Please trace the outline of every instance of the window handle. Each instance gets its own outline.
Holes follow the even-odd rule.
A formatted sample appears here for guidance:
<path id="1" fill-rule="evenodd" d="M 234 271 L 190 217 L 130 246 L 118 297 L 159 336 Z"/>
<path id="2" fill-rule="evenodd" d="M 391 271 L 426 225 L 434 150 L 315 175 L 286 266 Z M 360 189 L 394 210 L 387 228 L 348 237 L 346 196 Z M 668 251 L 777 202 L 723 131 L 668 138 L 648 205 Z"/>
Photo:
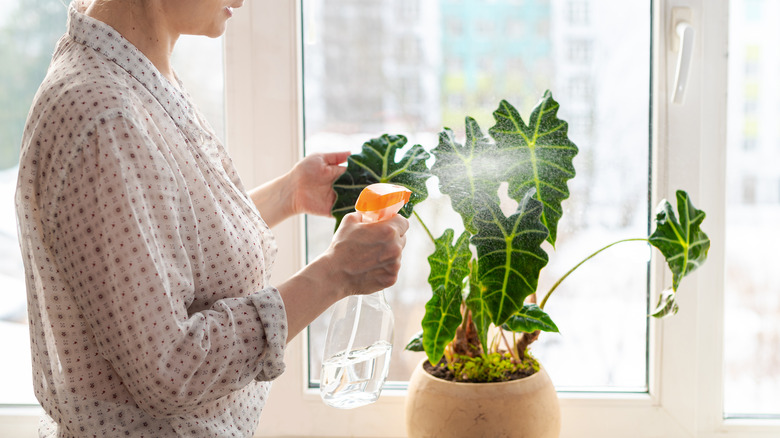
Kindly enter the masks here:
<path id="1" fill-rule="evenodd" d="M 676 24 L 675 29 L 679 42 L 677 62 L 675 75 L 674 86 L 672 93 L 672 102 L 676 104 L 681 104 L 683 100 L 690 72 L 695 32 L 694 27 L 688 22 L 682 21 Z"/>

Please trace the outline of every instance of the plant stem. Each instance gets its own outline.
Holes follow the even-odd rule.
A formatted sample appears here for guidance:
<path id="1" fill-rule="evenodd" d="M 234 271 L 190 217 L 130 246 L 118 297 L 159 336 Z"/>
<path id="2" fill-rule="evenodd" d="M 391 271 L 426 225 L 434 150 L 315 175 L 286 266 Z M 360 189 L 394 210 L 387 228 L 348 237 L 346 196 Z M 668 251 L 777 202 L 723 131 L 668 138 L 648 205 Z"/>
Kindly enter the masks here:
<path id="1" fill-rule="evenodd" d="M 562 276 L 550 289 L 544 297 L 539 306 L 542 310 L 550 296 L 561 283 L 574 271 L 580 266 L 601 252 L 611 247 L 620 243 L 634 241 L 642 241 L 649 242 L 648 238 L 628 238 L 630 239 L 625 239 L 614 242 L 605 246 L 591 254 L 581 261 Z"/>
<path id="2" fill-rule="evenodd" d="M 504 330 L 499 327 L 499 330 L 502 338 L 507 347 L 509 352 L 511 356 L 519 362 L 520 361 L 518 355 L 516 354 L 516 350 L 512 344 L 511 346 L 506 336 Z"/>
<path id="3" fill-rule="evenodd" d="M 426 232 L 433 243 L 435 244 L 435 239 L 430 231 L 424 222 L 415 210 L 413 210 L 413 213 Z"/>

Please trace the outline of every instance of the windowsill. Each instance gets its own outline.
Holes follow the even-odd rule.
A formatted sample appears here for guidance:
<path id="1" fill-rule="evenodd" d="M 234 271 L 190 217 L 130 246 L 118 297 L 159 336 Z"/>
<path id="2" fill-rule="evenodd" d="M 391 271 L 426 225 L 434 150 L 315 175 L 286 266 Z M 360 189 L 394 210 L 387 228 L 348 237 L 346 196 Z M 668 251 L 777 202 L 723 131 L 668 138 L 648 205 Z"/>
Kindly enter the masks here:
<path id="1" fill-rule="evenodd" d="M 722 421 L 725 429 L 749 429 L 753 431 L 761 431 L 765 429 L 769 432 L 777 433 L 777 430 L 780 426 L 780 418 L 773 416 L 757 416 L 754 418 L 727 418 Z"/>
<path id="2" fill-rule="evenodd" d="M 43 414 L 43 410 L 40 406 L 34 405 L 4 405 L 0 407 L 0 429 L 9 436 L 24 438 L 25 437 L 36 437 L 40 418 Z"/>
<path id="3" fill-rule="evenodd" d="M 653 397 L 645 392 L 596 391 L 574 391 L 563 389 L 558 389 L 558 397 L 562 405 L 574 405 L 585 403 L 599 405 L 619 404 L 623 406 L 632 405 L 649 405 L 654 403 Z M 381 394 L 380 400 L 385 403 L 404 403 L 407 393 L 406 389 L 384 389 Z M 317 388 L 309 388 L 304 391 L 303 401 L 307 402 L 321 402 L 321 397 Z"/>

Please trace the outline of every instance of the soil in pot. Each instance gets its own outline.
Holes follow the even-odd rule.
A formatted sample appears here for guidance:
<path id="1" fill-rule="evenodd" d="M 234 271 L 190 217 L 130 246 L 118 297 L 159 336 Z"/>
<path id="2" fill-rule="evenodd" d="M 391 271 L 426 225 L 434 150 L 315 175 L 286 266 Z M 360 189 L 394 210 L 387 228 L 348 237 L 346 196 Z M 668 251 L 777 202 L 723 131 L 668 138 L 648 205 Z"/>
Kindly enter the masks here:
<path id="1" fill-rule="evenodd" d="M 436 366 L 427 361 L 423 361 L 423 369 L 429 374 L 437 378 L 451 382 L 472 383 L 488 383 L 478 379 L 465 379 L 461 376 L 459 380 L 455 374 L 446 364 L 446 360 L 442 359 Z M 527 366 L 509 370 L 503 373 L 503 378 L 499 381 L 510 381 L 525 378 L 530 376 L 539 370 L 538 362 L 532 359 Z"/>

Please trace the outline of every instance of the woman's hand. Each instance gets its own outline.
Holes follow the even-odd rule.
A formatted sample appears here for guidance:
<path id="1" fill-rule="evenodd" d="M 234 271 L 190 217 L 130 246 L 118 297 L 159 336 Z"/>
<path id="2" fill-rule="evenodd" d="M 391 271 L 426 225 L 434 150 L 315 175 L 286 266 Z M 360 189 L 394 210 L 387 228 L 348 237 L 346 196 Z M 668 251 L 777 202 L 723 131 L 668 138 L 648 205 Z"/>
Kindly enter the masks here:
<path id="1" fill-rule="evenodd" d="M 333 183 L 346 169 L 339 165 L 348 159 L 350 152 L 338 152 L 336 153 L 313 154 L 302 159 L 290 171 L 275 179 L 252 190 L 249 195 L 260 213 L 267 224 L 272 227 L 295 214 L 306 213 L 324 216 L 329 216 L 331 208 L 337 196 L 331 187 Z"/>
<path id="2" fill-rule="evenodd" d="M 336 195 L 332 188 L 333 182 L 346 170 L 340 164 L 345 162 L 351 153 L 347 151 L 345 152 L 314 154 L 307 156 L 296 164 L 290 172 L 294 189 L 292 201 L 292 210 L 294 214 L 306 213 L 329 217 L 332 206 L 336 199 Z"/>
<path id="3" fill-rule="evenodd" d="M 389 219 L 374 223 L 362 223 L 360 213 L 352 213 L 345 216 L 333 238 L 330 246 L 323 256 L 329 260 L 332 275 L 337 283 L 343 285 L 345 295 L 372 293 L 394 285 L 400 268 L 401 254 L 406 242 L 406 233 L 409 227 L 409 221 L 398 214 Z"/>

